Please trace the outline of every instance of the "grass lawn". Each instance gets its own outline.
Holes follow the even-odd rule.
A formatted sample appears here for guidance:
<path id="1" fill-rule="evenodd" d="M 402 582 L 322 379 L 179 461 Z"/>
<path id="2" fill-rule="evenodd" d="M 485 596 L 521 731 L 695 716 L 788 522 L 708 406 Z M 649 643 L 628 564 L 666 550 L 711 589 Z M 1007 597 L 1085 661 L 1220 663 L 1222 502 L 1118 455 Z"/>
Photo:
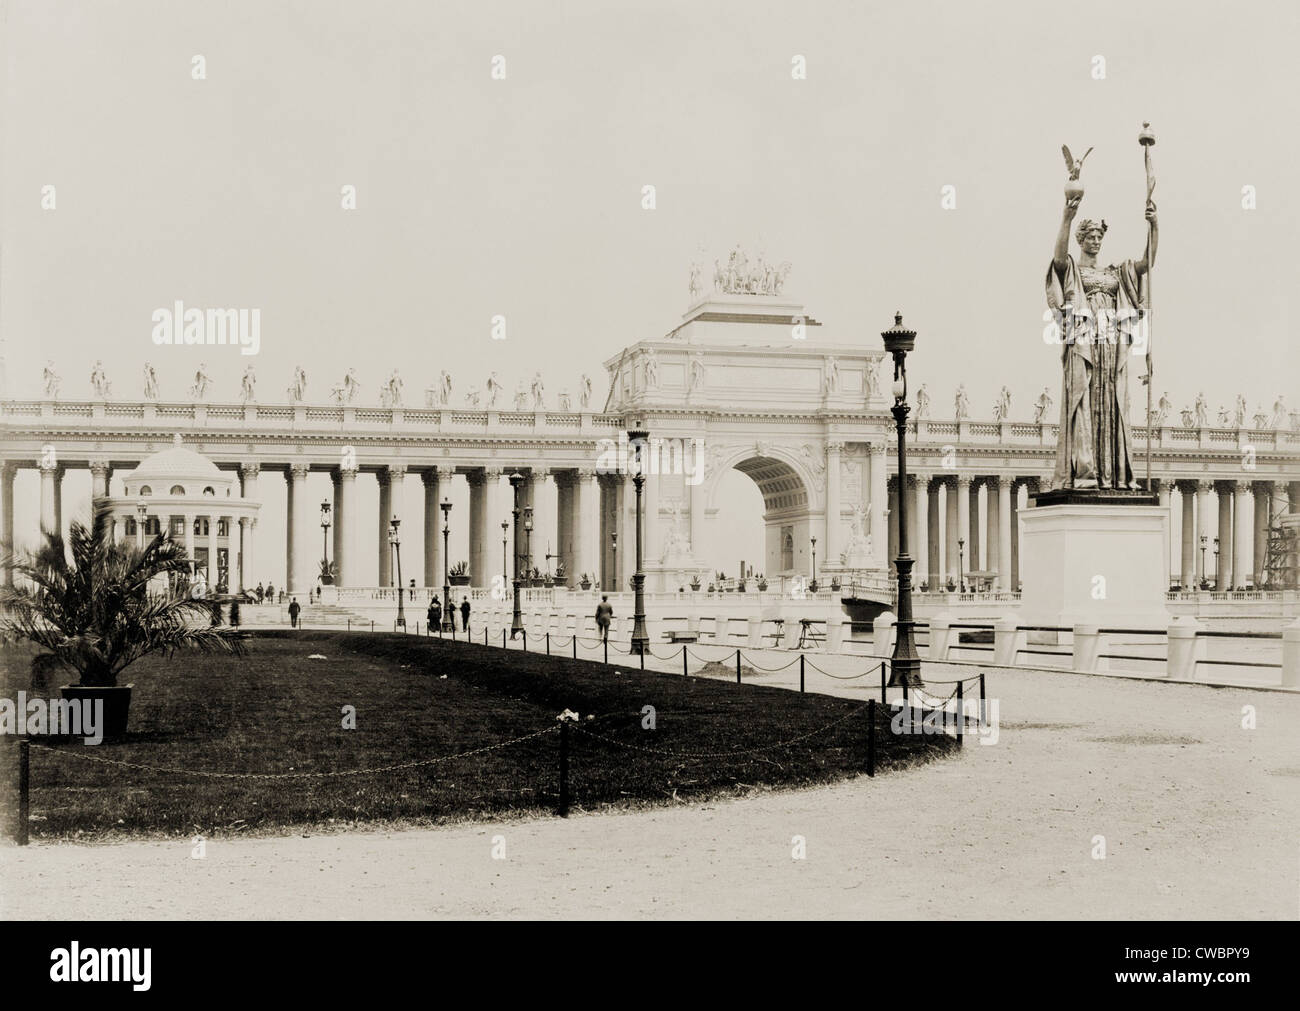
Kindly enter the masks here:
<path id="1" fill-rule="evenodd" d="M 868 720 L 862 703 L 768 687 L 654 673 L 640 669 L 399 634 L 310 631 L 255 633 L 247 657 L 181 655 L 140 661 L 123 680 L 135 685 L 127 740 L 95 747 L 57 743 L 58 754 L 32 748 L 31 836 L 64 839 L 271 833 L 310 827 L 336 830 L 362 824 L 423 824 L 551 811 L 558 801 L 558 732 L 487 752 L 402 770 L 347 776 L 210 778 L 125 768 L 83 760 L 82 755 L 187 771 L 265 773 L 363 770 L 456 754 L 554 727 L 556 714 L 567 708 L 581 714 L 580 729 L 634 748 L 570 732 L 570 809 L 610 805 L 633 806 L 827 782 L 865 772 Z M 947 736 L 891 736 L 886 713 L 877 712 L 877 772 L 939 757 L 955 745 Z M 0 694 L 10 698 L 28 686 L 29 648 L 0 648 Z M 0 747 L 0 800 L 7 828 L 14 811 L 14 747 Z M 642 729 L 642 707 L 655 707 L 656 729 Z M 356 729 L 342 729 L 344 706 L 356 707 Z"/>

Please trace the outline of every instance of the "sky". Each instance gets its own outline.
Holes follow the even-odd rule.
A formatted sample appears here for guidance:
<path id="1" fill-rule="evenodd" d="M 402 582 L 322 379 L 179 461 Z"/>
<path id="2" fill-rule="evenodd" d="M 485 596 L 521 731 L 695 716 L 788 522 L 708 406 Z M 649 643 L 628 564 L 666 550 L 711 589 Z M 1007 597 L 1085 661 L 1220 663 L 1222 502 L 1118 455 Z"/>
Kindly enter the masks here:
<path id="1" fill-rule="evenodd" d="M 692 255 L 721 258 L 737 243 L 794 264 L 785 289 L 823 323 L 823 339 L 875 348 L 897 309 L 920 335 L 908 373 L 928 387 L 937 416 L 949 412 L 957 383 L 965 383 L 975 417 L 986 417 L 1002 384 L 1013 392 L 1012 418 L 1029 418 L 1039 390 L 1059 385 L 1058 351 L 1042 342 L 1043 280 L 1063 205 L 1062 142 L 1088 157 L 1081 216 L 1108 220 L 1103 262 L 1139 256 L 1145 240 L 1141 123 L 1151 121 L 1162 245 L 1153 279 L 1155 386 L 1181 408 L 1204 389 L 1213 411 L 1244 392 L 1252 410 L 1281 394 L 1300 407 L 1300 359 L 1289 307 L 1300 264 L 1294 117 L 1300 4 L 1132 4 L 769 2 L 259 2 L 9 0 L 0 7 L 0 328 L 10 395 L 37 396 L 43 362 L 53 358 L 66 398 L 89 396 L 89 369 L 101 358 L 118 396 L 139 394 L 142 363 L 154 363 L 165 399 L 181 399 L 200 358 L 214 378 L 213 399 L 236 400 L 243 368 L 253 361 L 264 400 L 304 364 L 313 401 L 354 366 L 369 400 L 392 369 L 401 369 L 409 397 L 449 370 L 457 403 L 496 369 L 508 389 L 540 368 L 553 396 L 588 372 L 603 391 L 602 361 L 633 341 L 661 336 L 681 321 Z M 156 348 L 150 340 L 153 310 L 182 299 L 188 306 L 261 308 L 262 349 L 252 360 L 230 349 Z M 493 316 L 506 316 L 507 340 L 490 339 Z M 342 186 L 356 187 L 356 209 L 341 208 Z M 505 80 L 491 77 L 493 57 L 505 57 Z M 796 56 L 806 61 L 806 80 L 791 76 Z M 193 79 L 193 57 L 203 56 L 206 78 Z M 645 185 L 655 186 L 655 208 L 642 207 Z"/>

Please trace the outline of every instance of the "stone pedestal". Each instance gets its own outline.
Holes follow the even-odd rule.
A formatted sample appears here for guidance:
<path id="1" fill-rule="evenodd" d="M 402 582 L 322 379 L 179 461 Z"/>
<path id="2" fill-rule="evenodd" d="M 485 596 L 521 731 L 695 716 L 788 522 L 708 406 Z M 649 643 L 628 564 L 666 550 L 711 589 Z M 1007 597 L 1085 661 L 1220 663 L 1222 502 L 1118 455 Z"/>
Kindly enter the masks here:
<path id="1" fill-rule="evenodd" d="M 1022 596 L 1020 625 L 1071 626 L 1080 625 L 1166 629 L 1170 618 L 1165 604 L 1169 569 L 1169 546 L 1168 510 L 1152 504 L 1100 504 L 1077 502 L 1041 506 L 1019 511 Z"/>

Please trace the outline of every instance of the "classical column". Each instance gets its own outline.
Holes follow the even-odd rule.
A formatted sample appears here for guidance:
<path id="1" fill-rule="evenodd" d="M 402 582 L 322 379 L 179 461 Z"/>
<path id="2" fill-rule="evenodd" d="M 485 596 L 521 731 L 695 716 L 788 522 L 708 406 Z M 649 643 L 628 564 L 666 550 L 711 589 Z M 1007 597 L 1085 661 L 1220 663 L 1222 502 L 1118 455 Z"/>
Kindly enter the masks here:
<path id="1" fill-rule="evenodd" d="M 376 474 L 379 495 L 377 515 L 378 531 L 377 559 L 378 563 L 378 585 L 382 587 L 390 586 L 392 581 L 392 549 L 389 543 L 389 524 L 392 514 L 392 485 L 389 470 L 382 467 Z"/>
<path id="2" fill-rule="evenodd" d="M 42 461 L 37 464 L 40 475 L 40 529 L 43 534 L 57 533 L 60 529 L 60 518 L 58 514 L 57 486 L 60 476 L 60 469 L 56 463 Z"/>
<path id="3" fill-rule="evenodd" d="M 921 481 L 926 487 L 928 495 L 928 510 L 925 514 L 929 549 L 928 566 L 928 591 L 937 591 L 943 577 L 943 569 L 941 563 L 942 542 L 941 538 L 942 530 L 940 515 L 940 491 L 943 479 L 936 479 L 931 487 L 931 478 L 925 478 Z M 918 513 L 918 523 L 921 514 Z"/>
<path id="4" fill-rule="evenodd" d="M 183 517 L 185 528 L 185 548 L 186 556 L 189 561 L 189 571 L 192 578 L 195 574 L 195 525 L 197 517 L 192 513 L 185 513 Z"/>
<path id="5" fill-rule="evenodd" d="M 948 582 L 956 584 L 958 578 L 959 532 L 962 528 L 962 521 L 965 510 L 961 504 L 967 492 L 968 481 L 960 488 L 961 480 L 955 476 L 949 476 L 944 479 L 945 513 L 945 549 L 943 562 Z"/>
<path id="6" fill-rule="evenodd" d="M 16 468 L 10 463 L 6 462 L 0 465 L 0 544 L 10 546 L 14 545 L 13 502 L 13 490 Z M 9 586 L 13 584 L 11 565 L 5 564 L 0 569 L 0 585 Z"/>
<path id="7" fill-rule="evenodd" d="M 440 483 L 438 469 L 434 467 L 425 470 L 420 474 L 424 492 L 423 503 L 423 535 L 424 539 L 423 562 L 423 585 L 428 588 L 438 587 L 442 586 L 442 569 L 440 561 L 442 536 L 440 530 Z"/>
<path id="8" fill-rule="evenodd" d="M 828 441 L 826 448 L 826 477 L 825 481 L 826 501 L 824 541 L 824 556 L 827 563 L 834 565 L 839 563 L 840 552 L 839 548 L 841 521 L 841 454 L 844 444 L 839 441 Z M 702 557 L 698 549 L 700 543 L 695 536 L 696 510 L 694 505 L 695 489 L 692 489 L 692 554 L 698 559 Z M 702 503 L 698 510 L 702 522 L 703 507 Z"/>
<path id="9" fill-rule="evenodd" d="M 1196 497 L 1198 540 L 1196 547 L 1196 566 L 1197 576 L 1196 587 L 1199 588 L 1203 580 L 1207 579 L 1206 569 L 1212 547 L 1212 537 L 1209 524 L 1209 503 L 1213 488 L 1213 482 L 1209 480 L 1199 480 L 1196 484 L 1197 493 Z M 1206 538 L 1203 550 L 1199 540 L 1200 536 Z"/>
<path id="10" fill-rule="evenodd" d="M 56 472 L 53 484 L 53 493 L 55 524 L 55 530 L 62 534 L 63 530 L 62 505 L 63 478 L 65 473 L 64 468 L 60 466 Z"/>
<path id="11" fill-rule="evenodd" d="M 468 521 L 470 585 L 479 588 L 491 586 L 492 554 L 484 542 L 487 523 L 487 477 L 483 471 L 474 471 L 467 474 L 470 496 Z"/>
<path id="12" fill-rule="evenodd" d="M 884 441 L 870 444 L 870 458 L 871 504 L 870 523 L 873 549 L 877 556 L 879 567 L 888 571 L 889 564 L 888 559 L 880 556 L 887 551 L 888 529 L 887 458 L 887 446 Z"/>
<path id="13" fill-rule="evenodd" d="M 1181 532 L 1181 559 L 1179 583 L 1183 590 L 1195 589 L 1196 585 L 1196 549 L 1195 500 L 1192 483 L 1185 481 L 1175 482 L 1180 495 L 1182 518 L 1180 526 Z"/>
<path id="14" fill-rule="evenodd" d="M 354 463 L 350 466 L 341 464 L 338 471 L 338 490 L 336 515 L 334 519 L 336 527 L 335 550 L 336 586 L 353 586 L 358 584 L 357 562 L 358 556 L 356 540 L 357 524 L 356 485 L 357 469 Z"/>
<path id="15" fill-rule="evenodd" d="M 617 521 L 618 544 L 615 556 L 615 584 L 611 589 L 615 592 L 625 592 L 630 590 L 630 580 L 635 568 L 635 496 L 628 475 L 621 473 L 611 475 L 614 483 Z"/>
<path id="16" fill-rule="evenodd" d="M 977 570 L 986 567 L 981 564 L 981 547 L 982 541 L 979 505 L 980 487 L 986 483 L 988 479 L 975 476 L 970 479 L 968 513 L 969 522 L 962 527 L 967 544 L 964 554 L 966 571 Z M 993 568 L 994 553 L 989 556 L 988 568 Z"/>
<path id="17" fill-rule="evenodd" d="M 597 512 L 599 501 L 599 489 L 596 472 L 592 468 L 577 471 L 572 492 L 573 532 L 573 547 L 574 557 L 570 585 L 578 585 L 583 574 L 587 572 L 593 581 L 599 579 L 599 571 L 597 567 L 599 527 Z M 694 509 L 692 507 L 692 551 L 695 546 Z M 692 488 L 693 503 L 697 488 Z"/>
<path id="18" fill-rule="evenodd" d="M 91 461 L 90 468 L 92 479 L 92 487 L 91 492 L 92 500 L 107 496 L 109 467 L 106 461 Z"/>
<path id="19" fill-rule="evenodd" d="M 342 515 L 343 511 L 341 470 L 333 470 L 331 476 L 332 509 L 331 558 L 334 564 L 335 586 L 339 585 L 339 557 L 343 539 Z"/>
<path id="20" fill-rule="evenodd" d="M 958 536 L 964 539 L 970 536 L 971 526 L 969 509 L 972 478 L 961 475 L 956 477 L 957 489 L 956 495 L 957 509 L 957 528 Z M 950 569 L 956 579 L 968 579 L 967 574 L 972 567 L 972 557 L 971 546 L 968 541 L 964 550 L 958 545 L 954 545 L 955 554 Z M 961 589 L 959 581 L 958 588 L 959 593 Z"/>
<path id="21" fill-rule="evenodd" d="M 1154 479 L 1158 490 L 1158 503 L 1165 512 L 1169 526 L 1170 537 L 1172 537 L 1173 519 L 1171 504 L 1170 482 L 1167 478 Z M 1168 541 L 1165 546 L 1172 559 L 1172 542 Z"/>
<path id="22" fill-rule="evenodd" d="M 1270 523 L 1270 503 L 1271 489 L 1268 482 L 1255 482 L 1253 486 L 1253 497 L 1254 545 L 1252 570 L 1256 588 L 1262 587 L 1267 579 L 1266 571 L 1269 527 Z"/>
<path id="23" fill-rule="evenodd" d="M 241 517 L 239 520 L 240 536 L 239 567 L 239 591 L 254 584 L 253 571 L 253 530 L 256 520 L 251 517 Z"/>
<path id="24" fill-rule="evenodd" d="M 661 497 L 661 476 L 658 472 L 658 454 L 652 454 L 647 461 L 642 499 L 643 517 L 643 562 L 647 567 L 660 562 L 662 553 L 661 544 L 661 524 L 659 514 L 659 505 Z M 655 584 L 647 580 L 647 589 L 656 589 Z M 635 493 L 632 497 L 633 516 L 635 511 Z M 632 569 L 635 570 L 635 551 L 632 556 Z M 635 541 L 635 524 L 630 529 Z M 652 461 L 656 466 L 651 467 Z"/>
<path id="25" fill-rule="evenodd" d="M 309 576 L 311 552 L 307 535 L 309 522 L 303 517 L 309 506 L 305 484 L 309 468 L 306 464 L 292 464 L 289 469 L 287 477 L 286 520 L 287 525 L 286 548 L 286 591 L 290 593 L 304 593 L 307 587 L 315 585 L 315 580 Z"/>
<path id="26" fill-rule="evenodd" d="M 1244 589 L 1256 582 L 1253 566 L 1254 500 L 1250 480 L 1237 479 L 1234 485 L 1234 508 L 1233 512 L 1234 532 L 1233 567 L 1233 585 Z"/>
<path id="27" fill-rule="evenodd" d="M 572 470 L 555 471 L 557 522 L 556 572 L 561 565 L 566 574 L 562 579 L 557 581 L 557 585 L 566 586 L 572 581 L 574 574 L 575 507 L 574 502 L 575 480 Z"/>
<path id="28" fill-rule="evenodd" d="M 1014 590 L 1011 556 L 1013 532 L 1011 526 L 1013 517 L 1012 490 L 1012 478 L 1003 476 L 997 479 L 998 483 L 997 566 L 999 575 L 997 585 L 1000 590 Z"/>
<path id="29" fill-rule="evenodd" d="M 914 495 L 915 506 L 912 513 L 911 524 L 913 534 L 911 552 L 916 560 L 913 575 L 914 586 L 918 587 L 929 579 L 930 547 L 930 509 L 928 489 L 929 477 L 925 475 L 909 475 L 909 488 Z"/>
<path id="30" fill-rule="evenodd" d="M 1218 555 L 1216 573 L 1216 589 L 1220 591 L 1230 590 L 1234 584 L 1233 541 L 1232 486 L 1226 482 L 1215 486 L 1218 504 Z"/>
<path id="31" fill-rule="evenodd" d="M 1005 588 L 1011 592 L 1019 592 L 1020 581 L 1019 574 L 1019 528 L 1018 523 L 1020 482 L 1013 478 L 1008 478 L 1009 492 L 1008 500 L 1009 516 L 1007 527 L 1010 542 L 1009 551 L 1009 577 Z"/>
<path id="32" fill-rule="evenodd" d="M 207 517 L 208 527 L 208 541 L 207 545 L 208 557 L 207 567 L 208 571 L 207 581 L 210 592 L 215 592 L 220 580 L 218 557 L 218 540 L 220 519 L 215 513 Z"/>
<path id="33" fill-rule="evenodd" d="M 548 553 L 555 554 L 558 548 L 558 527 L 557 488 L 554 475 L 548 470 L 534 470 L 533 504 L 534 510 L 533 553 L 534 563 L 544 575 L 547 571 L 554 571 L 555 559 L 545 557 Z"/>

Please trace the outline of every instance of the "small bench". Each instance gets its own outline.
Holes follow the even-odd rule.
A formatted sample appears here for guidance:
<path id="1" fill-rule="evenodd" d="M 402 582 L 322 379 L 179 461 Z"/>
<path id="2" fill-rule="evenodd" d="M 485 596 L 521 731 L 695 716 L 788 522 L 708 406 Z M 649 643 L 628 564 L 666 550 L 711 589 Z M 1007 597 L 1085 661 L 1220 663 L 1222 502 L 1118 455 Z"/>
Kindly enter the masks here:
<path id="1" fill-rule="evenodd" d="M 699 632 L 688 630 L 669 630 L 666 635 L 670 643 L 674 644 L 695 643 L 699 642 Z"/>

